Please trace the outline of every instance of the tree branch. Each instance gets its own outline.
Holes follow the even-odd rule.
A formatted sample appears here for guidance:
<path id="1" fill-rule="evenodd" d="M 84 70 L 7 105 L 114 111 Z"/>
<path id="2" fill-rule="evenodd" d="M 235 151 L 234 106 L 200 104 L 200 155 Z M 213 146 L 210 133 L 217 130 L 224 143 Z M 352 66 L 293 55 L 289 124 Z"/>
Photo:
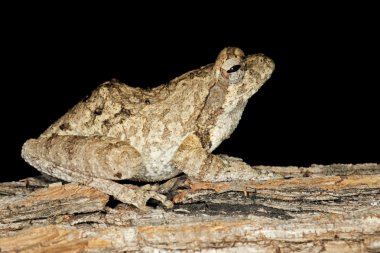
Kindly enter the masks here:
<path id="1" fill-rule="evenodd" d="M 213 252 L 244 251 L 277 252 L 380 252 L 380 164 L 375 164 L 341 165 L 314 165 L 308 168 L 259 166 L 254 168 L 271 170 L 284 176 L 284 179 L 261 181 L 251 181 L 210 183 L 190 181 L 183 177 L 169 181 L 161 187 L 161 191 L 166 193 L 175 203 L 175 207 L 168 211 L 159 206 L 145 213 L 122 203 L 108 202 L 108 196 L 89 187 L 72 184 L 53 183 L 41 177 L 24 179 L 20 181 L 0 184 L 0 252 L 104 252 L 139 251 L 148 252 L 155 249 L 165 251 L 196 251 Z"/>

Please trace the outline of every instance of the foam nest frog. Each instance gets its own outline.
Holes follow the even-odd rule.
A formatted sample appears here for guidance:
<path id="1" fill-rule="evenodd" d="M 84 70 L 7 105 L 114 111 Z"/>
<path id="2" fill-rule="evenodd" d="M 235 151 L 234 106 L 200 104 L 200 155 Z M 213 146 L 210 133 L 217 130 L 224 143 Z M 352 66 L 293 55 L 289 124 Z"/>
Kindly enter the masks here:
<path id="1" fill-rule="evenodd" d="M 249 98 L 270 78 L 275 66 L 271 59 L 261 54 L 245 56 L 240 48 L 229 47 L 222 50 L 214 63 L 186 73 L 162 85 L 152 89 L 135 88 L 114 80 L 102 84 L 95 89 L 90 96 L 80 102 L 59 119 L 37 138 L 26 141 L 22 148 L 22 158 L 41 172 L 68 182 L 75 182 L 90 186 L 108 194 L 125 203 L 131 204 L 141 209 L 146 208 L 146 201 L 151 198 L 161 201 L 166 207 L 172 207 L 172 202 L 154 190 L 130 184 L 120 184 L 116 180 L 126 180 L 144 182 L 159 182 L 173 178 L 182 172 L 193 180 L 213 182 L 239 180 L 263 180 L 271 176 L 270 172 L 256 170 L 239 159 L 223 155 L 212 154 L 213 150 L 235 130 Z"/>

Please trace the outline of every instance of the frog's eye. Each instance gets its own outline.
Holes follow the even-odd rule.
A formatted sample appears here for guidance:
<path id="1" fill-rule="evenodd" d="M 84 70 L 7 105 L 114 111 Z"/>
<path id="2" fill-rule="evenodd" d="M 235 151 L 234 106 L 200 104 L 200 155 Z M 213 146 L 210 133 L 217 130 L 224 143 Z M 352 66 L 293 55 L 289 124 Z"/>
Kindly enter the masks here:
<path id="1" fill-rule="evenodd" d="M 242 67 L 240 66 L 242 65 L 239 64 L 235 65 L 228 70 L 227 69 L 227 73 L 232 73 L 237 71 Z"/>
<path id="2" fill-rule="evenodd" d="M 216 76 L 220 82 L 231 84 L 235 84 L 239 82 L 243 79 L 245 72 L 245 68 L 244 53 L 241 49 L 234 47 L 227 47 L 222 50 L 219 54 L 216 61 L 214 66 Z"/>
<path id="3" fill-rule="evenodd" d="M 220 73 L 222 77 L 230 83 L 236 83 L 240 81 L 241 81 L 244 76 L 244 66 L 241 58 L 235 57 L 233 58 L 227 59 L 222 65 L 220 69 Z"/>

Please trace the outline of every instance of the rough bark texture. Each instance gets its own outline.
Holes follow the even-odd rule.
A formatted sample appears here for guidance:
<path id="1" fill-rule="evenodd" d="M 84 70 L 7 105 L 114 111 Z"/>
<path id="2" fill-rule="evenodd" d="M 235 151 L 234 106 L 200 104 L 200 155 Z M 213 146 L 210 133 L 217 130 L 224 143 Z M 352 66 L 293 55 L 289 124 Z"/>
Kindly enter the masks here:
<path id="1" fill-rule="evenodd" d="M 316 165 L 307 168 L 291 167 L 274 167 L 260 166 L 255 169 L 269 169 L 284 176 L 284 179 L 278 180 L 219 183 L 192 182 L 183 177 L 168 182 L 161 186 L 160 191 L 168 195 L 176 204 L 170 211 L 158 206 L 145 213 L 140 212 L 135 208 L 109 200 L 108 196 L 91 188 L 74 184 L 53 183 L 43 177 L 25 179 L 20 181 L 0 184 L 0 252 L 120 252 L 127 251 L 150 252 L 155 250 L 165 252 L 179 251 L 202 252 L 380 252 L 380 164 L 343 165 L 344 164 L 326 166 Z"/>

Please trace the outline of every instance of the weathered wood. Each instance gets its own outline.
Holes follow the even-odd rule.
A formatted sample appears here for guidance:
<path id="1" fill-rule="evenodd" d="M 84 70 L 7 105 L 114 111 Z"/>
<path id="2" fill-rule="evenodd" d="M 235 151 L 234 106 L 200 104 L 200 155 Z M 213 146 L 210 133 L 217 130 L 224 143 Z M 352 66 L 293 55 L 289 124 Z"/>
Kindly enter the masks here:
<path id="1" fill-rule="evenodd" d="M 0 184 L 0 252 L 120 252 L 125 251 L 148 252 L 159 250 L 164 252 L 179 251 L 223 252 L 380 252 L 380 164 L 344 165 L 340 164 L 324 166 L 317 165 L 306 168 L 289 167 L 289 173 L 285 167 L 264 167 L 280 173 L 287 179 L 281 179 L 256 182 L 231 182 L 214 183 L 194 182 L 182 178 L 168 182 L 160 188 L 177 204 L 172 210 L 165 210 L 159 206 L 145 213 L 140 212 L 133 207 L 112 203 L 107 206 L 108 196 L 91 188 L 74 184 L 53 183 L 39 178 L 31 178 L 17 182 Z"/>
<path id="2" fill-rule="evenodd" d="M 17 222 L 18 221 L 39 219 L 47 217 L 51 217 L 63 214 L 84 213 L 102 210 L 107 202 L 109 197 L 107 195 L 89 187 L 80 186 L 76 184 L 69 184 L 63 185 L 60 183 L 55 183 L 46 188 L 31 193 L 27 196 L 23 197 L 19 196 L 10 197 L 6 198 L 2 198 L 2 204 L 0 208 L 0 221 L 3 223 Z"/>
<path id="3" fill-rule="evenodd" d="M 366 163 L 362 164 L 342 164 L 320 165 L 314 164 L 308 167 L 286 166 L 287 167 L 275 166 L 254 166 L 255 169 L 260 169 L 273 171 L 275 173 L 280 174 L 287 178 L 296 177 L 308 177 L 331 176 L 337 176 L 360 175 L 376 175 L 380 174 L 380 166 L 375 163 Z"/>

